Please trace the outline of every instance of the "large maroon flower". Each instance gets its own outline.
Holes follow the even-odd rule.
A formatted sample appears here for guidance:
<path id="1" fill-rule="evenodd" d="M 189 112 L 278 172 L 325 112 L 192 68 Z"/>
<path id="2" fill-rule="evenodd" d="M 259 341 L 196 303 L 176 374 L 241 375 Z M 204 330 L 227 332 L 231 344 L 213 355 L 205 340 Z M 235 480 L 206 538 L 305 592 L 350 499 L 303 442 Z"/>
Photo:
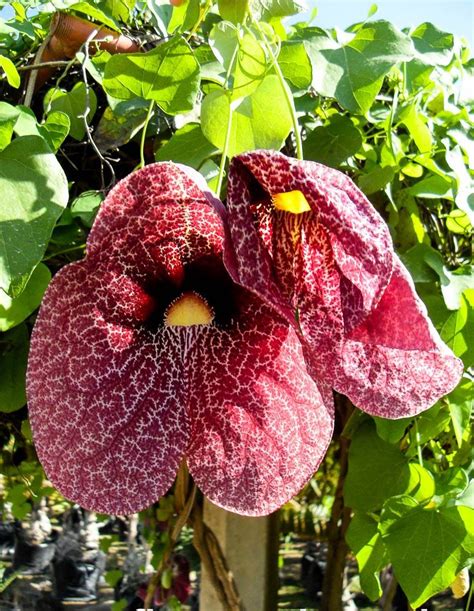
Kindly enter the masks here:
<path id="1" fill-rule="evenodd" d="M 89 238 L 85 260 L 65 266 L 54 278 L 46 294 L 32 336 L 27 385 L 31 422 L 38 455 L 49 478 L 66 497 L 93 511 L 126 514 L 145 508 L 168 490 L 184 457 L 198 486 L 215 504 L 243 514 L 258 515 L 269 513 L 291 498 L 313 474 L 324 454 L 332 433 L 331 403 L 307 372 L 300 342 L 292 325 L 256 294 L 238 286 L 231 279 L 222 262 L 225 211 L 196 176 L 172 163 L 150 165 L 120 182 L 105 199 Z"/>
<path id="2" fill-rule="evenodd" d="M 338 171 L 313 162 L 295 160 L 272 151 L 254 151 L 234 158 L 229 171 L 228 204 L 229 247 L 226 251 L 225 259 L 235 281 L 264 298 L 296 328 L 304 345 L 308 365 L 316 379 L 322 380 L 350 398 L 358 407 L 371 414 L 391 418 L 413 415 L 427 408 L 457 385 L 462 372 L 462 364 L 445 345 L 427 317 L 425 307 L 417 296 L 411 278 L 395 254 L 387 226 L 371 204 L 348 177 Z"/>

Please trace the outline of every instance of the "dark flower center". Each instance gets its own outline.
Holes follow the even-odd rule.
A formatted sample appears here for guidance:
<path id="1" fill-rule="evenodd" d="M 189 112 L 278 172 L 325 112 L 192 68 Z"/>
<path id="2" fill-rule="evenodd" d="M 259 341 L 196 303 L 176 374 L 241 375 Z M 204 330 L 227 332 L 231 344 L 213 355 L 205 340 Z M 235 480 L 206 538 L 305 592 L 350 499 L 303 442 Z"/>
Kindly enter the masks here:
<path id="1" fill-rule="evenodd" d="M 155 307 L 145 322 L 146 327 L 154 331 L 165 324 L 170 325 L 210 324 L 211 322 L 221 327 L 225 327 L 229 325 L 236 312 L 235 286 L 221 260 L 214 255 L 209 255 L 185 265 L 183 278 L 178 283 L 169 278 L 160 278 L 146 287 L 147 293 L 154 299 Z M 193 321 L 194 315 L 196 322 L 180 323 L 179 320 Z M 173 310 L 175 314 L 169 318 Z M 178 311 L 178 319 L 174 317 Z"/>

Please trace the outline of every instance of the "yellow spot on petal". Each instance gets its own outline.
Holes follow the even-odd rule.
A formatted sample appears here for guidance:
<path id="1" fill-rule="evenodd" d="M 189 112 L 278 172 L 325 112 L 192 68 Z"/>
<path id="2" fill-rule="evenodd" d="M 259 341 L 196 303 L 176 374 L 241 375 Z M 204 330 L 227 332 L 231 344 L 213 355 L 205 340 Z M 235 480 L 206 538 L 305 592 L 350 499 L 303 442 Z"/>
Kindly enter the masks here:
<path id="1" fill-rule="evenodd" d="M 304 194 L 298 190 L 288 192 L 275 194 L 271 198 L 276 209 L 293 213 L 294 214 L 300 214 L 311 210 L 310 206 Z"/>
<path id="2" fill-rule="evenodd" d="M 164 322 L 166 326 L 181 326 L 204 325 L 210 324 L 214 318 L 214 313 L 204 298 L 194 292 L 186 292 L 172 302 L 165 313 L 165 318 Z"/>

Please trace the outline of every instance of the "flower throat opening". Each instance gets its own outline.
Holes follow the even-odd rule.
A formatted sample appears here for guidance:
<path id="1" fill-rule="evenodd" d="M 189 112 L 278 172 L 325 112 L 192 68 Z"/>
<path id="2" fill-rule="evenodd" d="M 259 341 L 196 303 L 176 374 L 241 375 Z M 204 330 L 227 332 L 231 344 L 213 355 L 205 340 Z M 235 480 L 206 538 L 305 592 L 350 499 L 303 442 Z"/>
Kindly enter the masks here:
<path id="1" fill-rule="evenodd" d="M 204 298 L 194 291 L 184 293 L 172 302 L 165 313 L 164 320 L 165 326 L 183 326 L 204 325 L 211 324 L 214 319 L 214 313 L 212 309 Z"/>
<path id="2" fill-rule="evenodd" d="M 220 258 L 214 256 L 205 256 L 185 265 L 183 278 L 178 282 L 165 276 L 160 278 L 146 286 L 146 292 L 154 299 L 154 309 L 143 323 L 149 330 L 154 331 L 161 327 L 203 325 L 213 324 L 225 329 L 231 322 L 235 315 L 236 307 L 235 296 L 235 287 Z"/>

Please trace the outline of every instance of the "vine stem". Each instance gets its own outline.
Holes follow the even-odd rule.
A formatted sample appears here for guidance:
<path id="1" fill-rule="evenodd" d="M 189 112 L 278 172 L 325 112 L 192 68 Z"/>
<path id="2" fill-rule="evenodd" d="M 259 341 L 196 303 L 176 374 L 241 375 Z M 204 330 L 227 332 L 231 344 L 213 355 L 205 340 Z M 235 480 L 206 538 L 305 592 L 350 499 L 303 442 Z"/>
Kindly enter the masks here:
<path id="1" fill-rule="evenodd" d="M 169 531 L 169 539 L 158 569 L 151 579 L 148 585 L 146 597 L 144 603 L 144 608 L 151 608 L 153 605 L 153 599 L 156 588 L 160 585 L 162 576 L 165 569 L 169 566 L 174 548 L 177 542 L 183 527 L 189 519 L 196 497 L 196 487 L 193 483 L 189 491 L 189 475 L 187 469 L 186 463 L 183 461 L 178 472 L 175 485 L 175 508 L 178 514 L 175 524 Z"/>
<path id="2" fill-rule="evenodd" d="M 193 529 L 193 543 L 200 556 L 201 562 L 205 568 L 220 600 L 224 608 L 229 611 L 243 611 L 241 600 L 232 573 L 229 569 L 225 558 L 216 536 L 210 528 L 204 523 L 202 503 L 196 501 L 197 489 L 189 474 L 185 460 L 183 460 L 178 471 L 174 488 L 174 504 L 177 517 L 174 525 L 169 527 L 169 539 L 162 557 L 159 568 L 150 580 L 144 604 L 144 608 L 151 608 L 155 591 L 160 584 L 163 573 L 170 565 L 173 551 L 183 526 L 188 522 Z"/>
<path id="3" fill-rule="evenodd" d="M 394 90 L 393 98 L 390 113 L 389 120 L 389 124 L 387 134 L 391 151 L 394 158 L 396 160 L 396 152 L 394 147 L 393 136 L 393 127 L 395 116 L 398 106 L 399 90 L 397 85 Z"/>
<path id="4" fill-rule="evenodd" d="M 416 417 L 415 419 L 415 437 L 417 449 L 418 460 L 421 467 L 423 467 L 423 463 L 422 450 L 420 440 L 421 442 L 421 437 L 419 432 L 418 421 Z"/>
<path id="5" fill-rule="evenodd" d="M 221 193 L 225 169 L 226 158 L 227 158 L 229 149 L 232 126 L 233 112 L 231 94 L 232 89 L 228 88 L 227 94 L 229 98 L 229 116 L 227 126 L 225 139 L 221 157 L 216 191 L 218 196 L 221 197 Z M 236 61 L 239 49 L 239 45 L 236 45 L 225 78 L 225 85 L 227 86 Z"/>
<path id="6" fill-rule="evenodd" d="M 43 258 L 42 261 L 46 261 L 54 258 L 63 254 L 64 254 L 78 250 L 84 250 L 86 247 L 85 243 L 80 245 L 61 250 Z"/>
<path id="7" fill-rule="evenodd" d="M 92 128 L 89 126 L 88 117 L 91 111 L 90 96 L 90 88 L 88 80 L 86 65 L 89 60 L 89 46 L 95 36 L 99 31 L 99 29 L 95 29 L 90 34 L 82 47 L 84 51 L 84 59 L 82 62 L 81 69 L 86 92 L 86 107 L 82 115 L 86 136 L 89 143 L 100 160 L 101 176 L 101 181 L 102 191 L 104 191 L 115 182 L 115 172 L 111 163 L 102 153 L 99 149 L 92 135 Z M 107 187 L 105 183 L 104 168 L 104 164 L 107 166 L 111 175 L 111 179 Z"/>
<path id="8" fill-rule="evenodd" d="M 343 489 L 348 469 L 348 462 L 350 439 L 341 434 L 339 440 L 339 457 L 340 469 L 330 520 L 327 527 L 328 550 L 326 570 L 324 574 L 322 597 L 320 605 L 320 611 L 342 611 L 343 604 L 342 599 L 346 557 L 349 550 L 345 537 L 351 518 L 351 509 L 344 504 Z M 335 400 L 336 410 L 336 418 L 344 428 L 353 413 L 354 408 L 350 401 L 341 395 L 337 395 Z"/>
<path id="9" fill-rule="evenodd" d="M 212 0 L 207 0 L 205 5 L 201 8 L 199 17 L 196 23 L 191 30 L 186 38 L 186 42 L 189 42 L 194 35 L 196 33 L 202 22 L 205 18 L 208 12 L 212 6 L 213 2 Z"/>
<path id="10" fill-rule="evenodd" d="M 471 581 L 471 583 L 468 598 L 467 603 L 465 609 L 468 610 L 471 608 L 471 602 L 473 597 L 474 589 L 474 580 Z"/>
<path id="11" fill-rule="evenodd" d="M 243 611 L 243 606 L 233 575 L 228 566 L 225 557 L 215 534 L 204 522 L 202 505 L 195 504 L 190 516 L 190 523 L 193 528 L 193 545 L 198 552 L 203 566 L 205 567 L 207 574 L 223 607 L 227 611 Z"/>
<path id="12" fill-rule="evenodd" d="M 223 181 L 225 170 L 225 165 L 229 147 L 232 125 L 232 106 L 229 102 L 229 115 L 224 145 L 221 157 L 220 165 L 219 170 L 218 181 L 216 190 L 218 197 L 221 197 L 221 193 Z"/>
<path id="13" fill-rule="evenodd" d="M 150 102 L 141 137 L 140 150 L 140 161 L 139 168 L 143 168 L 146 164 L 145 159 L 145 155 L 144 151 L 145 147 L 146 135 L 149 123 L 151 119 L 152 114 L 154 107 L 154 100 L 151 100 Z"/>
<path id="14" fill-rule="evenodd" d="M 392 572 L 392 575 L 387 588 L 383 596 L 383 611 L 392 611 L 393 605 L 393 600 L 395 596 L 397 589 L 398 583 L 395 577 Z"/>
<path id="15" fill-rule="evenodd" d="M 278 78 L 288 106 L 291 116 L 296 146 L 296 155 L 298 160 L 303 160 L 303 151 L 302 142 L 296 110 L 291 92 L 282 72 L 279 64 L 269 44 L 265 34 L 257 20 L 251 14 L 251 19 L 261 37 L 261 39 L 267 52 L 271 59 L 272 64 Z"/>
<path id="16" fill-rule="evenodd" d="M 55 61 L 49 61 L 32 64 L 16 67 L 18 72 L 25 71 L 33 71 L 48 67 L 57 67 L 66 66 L 71 62 L 68 60 L 59 60 Z"/>
<path id="17" fill-rule="evenodd" d="M 25 94 L 23 102 L 24 106 L 29 107 L 31 106 L 32 101 L 37 78 L 37 71 L 29 72 L 26 88 Z M 33 63 L 35 64 L 41 61 L 41 58 L 52 37 L 52 33 L 53 32 L 49 31 L 44 41 L 40 45 L 36 53 Z"/>

